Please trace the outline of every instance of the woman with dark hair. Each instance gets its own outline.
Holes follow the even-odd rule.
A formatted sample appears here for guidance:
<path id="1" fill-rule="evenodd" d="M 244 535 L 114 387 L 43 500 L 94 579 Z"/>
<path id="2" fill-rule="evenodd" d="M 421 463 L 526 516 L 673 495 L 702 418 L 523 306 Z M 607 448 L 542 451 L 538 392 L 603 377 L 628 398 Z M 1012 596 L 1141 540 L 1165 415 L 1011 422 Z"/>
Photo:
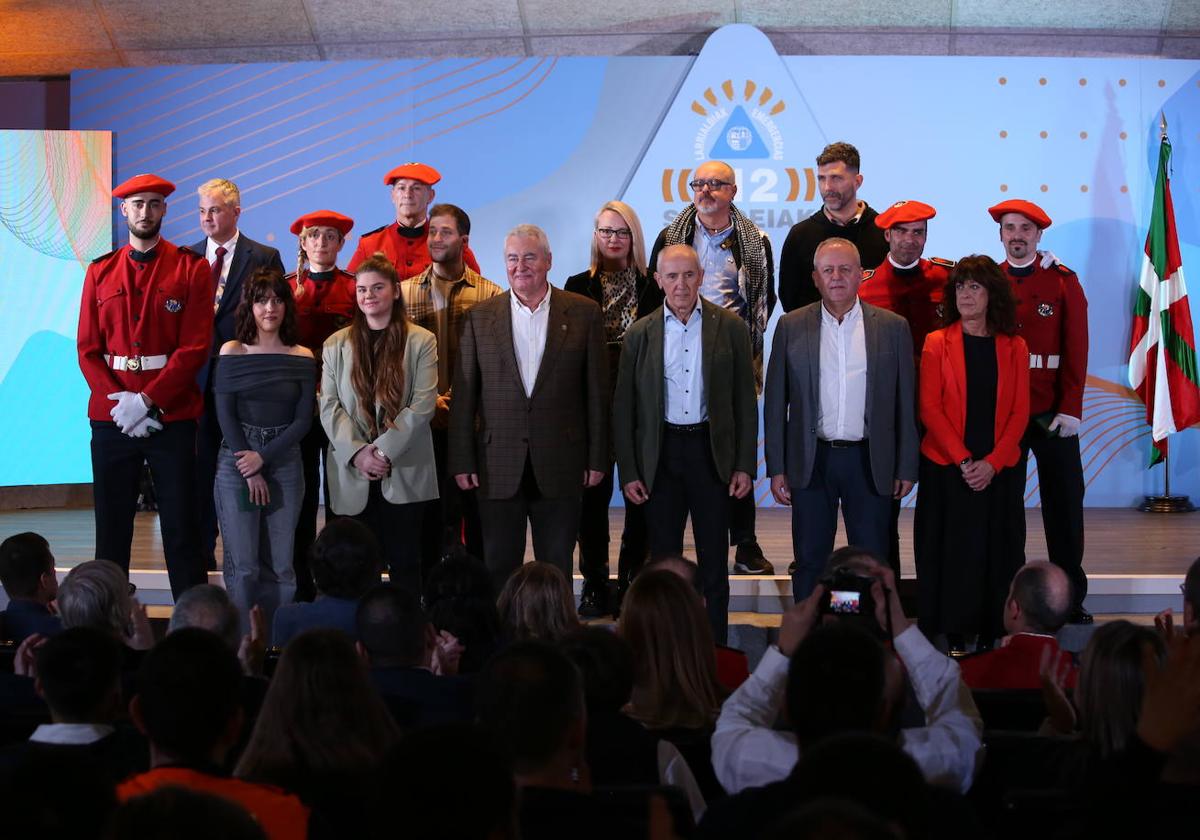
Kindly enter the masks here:
<path id="1" fill-rule="evenodd" d="M 1029 418 L 1029 354 L 1024 340 L 1017 335 L 1016 305 L 1009 281 L 989 257 L 976 255 L 960 260 L 950 274 L 943 297 L 945 327 L 928 335 L 922 353 L 919 386 L 920 418 L 924 426 L 914 533 L 921 630 L 931 639 L 945 633 L 948 648 L 964 651 L 968 635 L 976 636 L 978 649 L 987 649 L 1003 634 L 1002 611 L 1009 583 L 1024 560 L 1025 525 L 1023 501 L 1025 476 L 1020 464 L 1020 442 Z"/>
<path id="2" fill-rule="evenodd" d="M 368 818 L 368 806 L 373 797 L 373 786 L 388 754 L 399 742 L 399 732 L 388 710 L 371 683 L 367 667 L 344 632 L 332 629 L 313 629 L 296 636 L 283 651 L 247 745 L 233 773 L 244 780 L 278 786 L 298 795 L 314 812 L 313 820 L 336 827 L 338 836 L 362 836 L 355 827 Z"/>
<path id="3" fill-rule="evenodd" d="M 213 383 L 217 414 L 224 439 L 219 453 L 214 495 L 224 553 L 223 568 L 225 587 L 242 618 L 243 632 L 249 632 L 250 608 L 259 605 L 269 628 L 276 607 L 292 601 L 297 586 L 292 563 L 293 541 L 305 488 L 299 444 L 311 425 L 315 383 L 314 355 L 298 342 L 295 303 L 291 287 L 277 271 L 261 268 L 245 283 L 243 297 L 235 316 L 236 338 L 222 345 Z"/>
<path id="4" fill-rule="evenodd" d="M 446 632 L 454 636 L 464 648 L 459 664 L 459 675 L 477 674 L 502 644 L 503 635 L 491 576 L 482 561 L 465 553 L 458 553 L 444 558 L 431 570 L 425 583 L 424 602 L 430 621 L 439 632 Z"/>
<path id="5" fill-rule="evenodd" d="M 609 383 L 614 389 L 624 335 L 634 321 L 648 314 L 661 303 L 661 292 L 647 275 L 646 252 L 641 225 L 635 212 L 627 203 L 614 200 L 605 203 L 596 214 L 588 270 L 572 276 L 565 283 L 565 290 L 592 298 L 602 308 L 609 365 Z M 585 618 L 605 615 L 619 605 L 608 603 L 609 505 L 612 497 L 614 472 L 611 468 L 598 485 L 583 491 L 579 533 L 580 569 L 585 581 L 578 612 Z M 618 564 L 617 602 L 644 561 L 647 548 L 645 513 L 641 505 L 626 505 Z"/>
<path id="6" fill-rule="evenodd" d="M 435 410 L 437 375 L 436 339 L 433 334 L 408 320 L 395 267 L 379 253 L 363 261 L 357 268 L 355 285 L 357 305 L 351 325 L 333 334 L 324 344 L 319 402 L 321 421 L 330 442 L 327 470 L 330 509 L 338 515 L 358 518 L 374 532 L 381 545 L 392 583 L 420 595 L 420 534 L 425 502 L 439 497 L 429 421 Z"/>

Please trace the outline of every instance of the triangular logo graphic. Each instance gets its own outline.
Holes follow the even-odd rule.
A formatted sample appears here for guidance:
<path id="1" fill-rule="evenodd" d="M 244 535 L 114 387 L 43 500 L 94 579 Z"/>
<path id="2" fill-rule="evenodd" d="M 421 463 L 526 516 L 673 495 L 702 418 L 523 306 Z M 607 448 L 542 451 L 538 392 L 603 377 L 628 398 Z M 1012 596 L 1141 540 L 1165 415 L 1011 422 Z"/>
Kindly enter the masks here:
<path id="1" fill-rule="evenodd" d="M 709 157 L 716 159 L 745 158 L 765 158 L 769 156 L 768 148 L 759 136 L 750 118 L 742 106 L 738 105 L 734 109 L 709 152 Z"/>

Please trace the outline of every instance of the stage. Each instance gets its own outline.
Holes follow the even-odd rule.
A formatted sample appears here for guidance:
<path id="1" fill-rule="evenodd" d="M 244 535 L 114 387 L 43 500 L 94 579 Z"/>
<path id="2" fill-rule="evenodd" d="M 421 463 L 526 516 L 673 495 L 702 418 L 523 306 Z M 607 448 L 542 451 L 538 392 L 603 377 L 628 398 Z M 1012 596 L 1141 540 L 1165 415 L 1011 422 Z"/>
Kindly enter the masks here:
<path id="1" fill-rule="evenodd" d="M 1087 543 L 1085 566 L 1090 581 L 1086 607 L 1098 617 L 1139 616 L 1143 621 L 1165 607 L 1181 610 L 1180 586 L 1189 563 L 1200 553 L 1200 514 L 1149 514 L 1130 509 L 1086 508 Z M 766 557 L 774 564 L 777 574 L 768 576 L 731 575 L 731 612 L 738 613 L 736 624 L 776 625 L 778 614 L 792 602 L 787 566 L 791 559 L 789 511 L 772 508 L 758 511 L 758 536 Z M 0 539 L 21 531 L 36 531 L 49 539 L 60 577 L 75 565 L 94 556 L 94 517 L 90 507 L 0 511 Z M 138 598 L 162 616 L 171 603 L 155 513 L 139 513 L 137 518 L 131 565 L 131 580 L 138 586 Z M 1046 559 L 1040 508 L 1027 509 L 1027 559 Z M 902 578 L 911 579 L 915 576 L 911 540 L 913 511 L 905 508 L 900 515 Z M 623 513 L 619 507 L 611 510 L 610 568 L 615 573 L 618 541 Z M 839 529 L 836 545 L 845 544 L 845 534 Z M 221 584 L 219 571 L 210 574 L 211 582 Z M 582 583 L 577 574 L 575 582 L 577 591 Z M 526 557 L 532 559 L 531 542 Z"/>

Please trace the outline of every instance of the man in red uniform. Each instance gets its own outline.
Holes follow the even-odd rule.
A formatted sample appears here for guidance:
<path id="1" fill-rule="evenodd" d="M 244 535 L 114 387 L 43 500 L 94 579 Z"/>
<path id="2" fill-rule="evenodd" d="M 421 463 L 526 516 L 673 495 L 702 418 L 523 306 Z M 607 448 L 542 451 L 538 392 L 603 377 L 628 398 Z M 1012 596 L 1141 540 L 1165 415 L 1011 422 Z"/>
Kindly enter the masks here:
<path id="1" fill-rule="evenodd" d="M 888 247 L 887 255 L 877 268 L 865 270 L 859 292 L 859 299 L 902 316 L 908 321 L 912 337 L 915 369 L 919 371 L 921 353 L 925 339 L 929 332 L 940 327 L 944 288 L 954 262 L 940 258 L 923 259 L 923 253 L 928 233 L 928 220 L 937 214 L 934 207 L 919 201 L 906 200 L 897 202 L 874 219 L 874 224 L 881 230 Z M 901 501 L 893 498 L 888 561 L 898 579 L 900 575 L 898 523 Z"/>
<path id="2" fill-rule="evenodd" d="M 395 222 L 362 234 L 348 267 L 352 273 L 362 261 L 376 252 L 383 252 L 394 265 L 401 280 L 421 274 L 431 262 L 428 247 L 428 209 L 435 195 L 433 187 L 441 180 L 440 172 L 424 164 L 410 162 L 394 168 L 385 175 L 384 182 L 391 188 L 391 197 L 395 210 Z M 480 269 L 476 259 L 469 247 L 464 247 L 463 260 L 472 271 L 479 273 Z"/>
<path id="3" fill-rule="evenodd" d="M 317 380 L 319 388 L 322 347 L 329 336 L 350 323 L 356 306 L 355 276 L 336 267 L 337 258 L 354 223 L 352 219 L 334 211 L 322 210 L 302 216 L 293 223 L 290 230 L 299 237 L 299 263 L 296 271 L 285 278 L 293 288 L 296 300 L 299 343 L 309 348 L 317 361 Z M 294 540 L 293 566 L 296 574 L 296 601 L 312 601 L 317 597 L 308 564 L 308 554 L 315 539 L 322 463 L 327 451 L 328 439 L 319 420 L 315 419 L 300 445 L 304 472 L 305 490 Z"/>
<path id="4" fill-rule="evenodd" d="M 84 280 L 77 340 L 80 367 L 91 391 L 88 408 L 92 431 L 91 444 L 96 531 L 96 557 L 117 563 L 128 572 L 135 510 L 143 461 L 148 462 L 158 498 L 162 542 L 173 596 L 206 579 L 198 541 L 195 472 L 196 420 L 204 409 L 196 375 L 208 359 L 213 327 L 211 272 L 204 256 L 161 239 L 160 229 L 174 185 L 154 175 L 138 175 L 112 190 L 128 226 L 128 244 L 91 262 Z"/>
<path id="5" fill-rule="evenodd" d="M 1013 199 L 995 205 L 987 211 L 1000 226 L 1000 238 L 1008 258 L 1000 265 L 1011 280 L 1017 301 L 1018 329 L 1030 349 L 1030 423 L 1022 445 L 1026 460 L 1031 450 L 1037 462 L 1044 527 L 1050 561 L 1064 570 L 1073 585 L 1072 623 L 1090 623 L 1093 617 L 1081 606 L 1087 591 L 1087 578 L 1082 568 L 1084 548 L 1083 498 L 1085 490 L 1078 438 L 1088 357 L 1087 300 L 1077 275 L 1050 255 L 1036 250 L 1043 231 L 1051 225 L 1051 218 L 1035 203 Z"/>

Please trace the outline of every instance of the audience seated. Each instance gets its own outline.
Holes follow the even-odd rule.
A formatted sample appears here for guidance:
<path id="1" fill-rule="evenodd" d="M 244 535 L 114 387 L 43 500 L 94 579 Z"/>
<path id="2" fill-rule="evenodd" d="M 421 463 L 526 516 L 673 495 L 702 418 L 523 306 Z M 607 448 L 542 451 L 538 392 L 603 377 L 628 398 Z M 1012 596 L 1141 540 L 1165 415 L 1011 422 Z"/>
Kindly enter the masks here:
<path id="1" fill-rule="evenodd" d="M 146 655 L 139 672 L 137 692 L 129 707 L 133 721 L 150 742 L 150 771 L 129 778 L 118 787 L 118 798 L 123 802 L 165 787 L 181 787 L 220 796 L 238 803 L 254 816 L 271 840 L 292 840 L 307 837 L 308 808 L 295 796 L 277 788 L 227 777 L 219 769 L 241 732 L 242 716 L 239 687 L 243 676 L 235 655 L 218 636 L 197 628 L 186 628 L 168 635 Z"/>
<path id="2" fill-rule="evenodd" d="M 145 740 L 127 724 L 117 727 L 124 715 L 121 686 L 121 653 L 119 643 L 108 634 L 93 628 L 80 627 L 66 630 L 43 643 L 36 649 L 36 689 L 48 707 L 52 723 L 39 725 L 26 742 L 11 747 L 0 754 L 0 766 L 13 767 L 29 754 L 54 753 L 71 760 L 89 761 L 101 768 L 114 785 L 128 776 L 148 769 L 148 750 Z"/>
<path id="3" fill-rule="evenodd" d="M 267 840 L 267 835 L 247 810 L 235 802 L 220 796 L 179 787 L 164 787 L 128 801 L 118 808 L 105 835 L 106 840 L 210 840 L 215 837 L 224 840 Z"/>
<path id="4" fill-rule="evenodd" d="M 31 634 L 50 636 L 62 630 L 62 623 L 51 608 L 58 591 L 53 555 L 45 538 L 33 532 L 15 534 L 0 543 L 0 583 L 9 599 L 1 621 L 4 639 L 18 644 Z"/>
<path id="5" fill-rule="evenodd" d="M 439 632 L 447 632 L 458 639 L 465 649 L 459 663 L 459 673 L 463 675 L 476 675 L 502 644 L 502 631 L 491 577 L 481 560 L 464 553 L 450 555 L 441 561 L 431 570 L 425 583 L 425 607 L 432 623 Z"/>
<path id="6" fill-rule="evenodd" d="M 100 629 L 122 642 L 125 668 L 135 667 L 140 660 L 138 652 L 148 650 L 155 641 L 144 607 L 132 596 L 125 572 L 116 564 L 106 560 L 92 560 L 79 564 L 66 575 L 59 588 L 57 600 L 58 613 L 65 628 L 86 627 Z"/>
<path id="7" fill-rule="evenodd" d="M 499 596 L 497 605 L 503 630 L 510 641 L 537 639 L 554 642 L 561 639 L 578 629 L 580 625 L 577 617 L 571 585 L 564 573 L 557 567 L 548 563 L 535 561 L 520 566 L 507 579 Z"/>
<path id="8" fill-rule="evenodd" d="M 275 613 L 271 637 L 275 646 L 284 647 L 298 634 L 311 628 L 331 628 L 341 630 L 353 639 L 357 636 L 355 616 L 359 598 L 374 585 L 380 582 L 382 556 L 379 542 L 368 527 L 355 519 L 341 517 L 327 523 L 313 544 L 310 560 L 310 569 L 318 595 L 314 601 L 281 605 Z"/>
<path id="9" fill-rule="evenodd" d="M 1003 610 L 1003 623 L 1006 634 L 995 649 L 959 659 L 963 679 L 971 689 L 1018 689 L 1039 690 L 1041 686 L 1040 667 L 1044 656 L 1051 658 L 1048 666 L 1063 669 L 1065 687 L 1074 688 L 1078 672 L 1068 654 L 1060 651 L 1055 635 L 1065 624 L 1070 614 L 1072 602 L 1070 581 L 1061 568 L 1045 561 L 1035 561 L 1022 566 L 1013 577 Z"/>
<path id="10" fill-rule="evenodd" d="M 628 643 L 606 628 L 582 628 L 562 642 L 563 649 L 579 670 L 582 678 L 587 716 L 586 757 L 595 786 L 668 785 L 679 788 L 688 801 L 697 822 L 704 812 L 705 802 L 689 766 L 678 749 L 671 742 L 657 737 L 623 712 L 633 691 L 633 656 Z"/>
<path id="11" fill-rule="evenodd" d="M 432 725 L 471 721 L 474 715 L 472 683 L 468 679 L 457 676 L 458 656 L 439 656 L 439 637 L 414 594 L 389 584 L 381 584 L 368 592 L 360 601 L 357 612 L 358 652 L 370 667 L 370 680 L 382 696 L 400 727 L 407 730 Z M 455 640 L 443 631 L 443 637 L 451 642 L 445 649 L 455 652 L 462 651 Z"/>
<path id="12" fill-rule="evenodd" d="M 766 840 L 842 840 L 896 840 L 897 834 L 893 827 L 871 813 L 865 808 L 848 800 L 831 798 L 822 798 L 813 800 L 799 807 L 788 816 L 775 823 L 773 828 L 763 835 Z"/>
<path id="13" fill-rule="evenodd" d="M 281 787 L 297 794 L 314 812 L 314 825 L 338 827 L 347 837 L 361 833 L 382 763 L 400 735 L 387 709 L 370 682 L 367 669 L 348 637 L 336 629 L 313 629 L 296 636 L 283 651 L 251 738 L 234 772 L 237 778 Z"/>
<path id="14" fill-rule="evenodd" d="M 97 840 L 103 836 L 104 827 L 118 804 L 112 780 L 102 767 L 80 756 L 39 751 L 26 754 L 13 770 L 0 771 L 0 833 L 4 838 L 43 840 Z"/>
<path id="15" fill-rule="evenodd" d="M 717 777 L 730 793 L 784 779 L 794 766 L 807 734 L 824 734 L 849 728 L 884 732 L 897 730 L 897 743 L 915 760 L 928 782 L 963 794 L 970 788 L 981 753 L 982 723 L 956 663 L 933 648 L 903 612 L 890 568 L 869 560 L 874 583 L 871 590 L 876 609 L 875 622 L 880 628 L 890 626 L 894 650 L 887 650 L 866 630 L 850 635 L 843 619 L 825 615 L 829 643 L 820 649 L 833 648 L 828 661 L 788 660 L 823 617 L 819 615 L 824 586 L 819 584 L 811 595 L 785 612 L 777 646 L 769 647 L 752 675 L 723 705 L 712 741 L 713 762 Z M 901 728 L 894 719 L 904 689 L 901 663 L 924 713 L 926 726 Z M 774 727 L 785 705 L 796 732 L 777 731 Z M 847 725 L 852 708 L 865 716 Z"/>
<path id="16" fill-rule="evenodd" d="M 716 677 L 715 647 L 709 622 L 699 593 L 678 575 L 665 569 L 644 571 L 636 577 L 625 596 L 617 632 L 631 647 L 634 665 L 634 685 L 627 712 L 655 734 L 675 744 L 686 759 L 706 800 L 710 803 L 726 793 L 712 771 L 710 738 L 725 692 Z"/>

